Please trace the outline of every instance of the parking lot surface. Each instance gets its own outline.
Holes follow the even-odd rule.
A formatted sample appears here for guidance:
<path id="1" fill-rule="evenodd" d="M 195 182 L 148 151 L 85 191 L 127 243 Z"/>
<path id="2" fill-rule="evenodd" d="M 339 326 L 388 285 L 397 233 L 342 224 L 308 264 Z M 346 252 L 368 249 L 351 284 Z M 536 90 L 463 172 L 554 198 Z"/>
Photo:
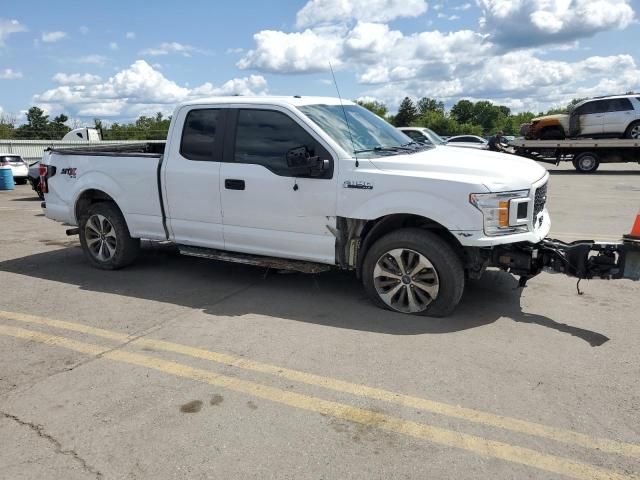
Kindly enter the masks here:
<path id="1" fill-rule="evenodd" d="M 580 297 L 573 278 L 543 273 L 521 291 L 511 275 L 491 270 L 482 280 L 470 282 L 457 313 L 446 319 L 413 318 L 372 307 L 355 276 L 338 271 L 315 275 L 283 274 L 258 268 L 179 256 L 168 246 L 147 246 L 137 264 L 117 272 L 93 270 L 85 261 L 76 237 L 65 236 L 65 227 L 43 218 L 40 202 L 27 185 L 0 194 L 0 479 L 175 479 L 273 478 L 278 479 L 413 478 L 428 479 L 511 479 L 542 478 L 615 479 L 640 478 L 640 284 L 627 281 L 582 281 Z M 552 236 L 566 240 L 585 239 L 615 240 L 629 231 L 640 204 L 640 166 L 632 165 L 603 166 L 595 175 L 581 175 L 564 166 L 553 168 L 549 187 Z"/>

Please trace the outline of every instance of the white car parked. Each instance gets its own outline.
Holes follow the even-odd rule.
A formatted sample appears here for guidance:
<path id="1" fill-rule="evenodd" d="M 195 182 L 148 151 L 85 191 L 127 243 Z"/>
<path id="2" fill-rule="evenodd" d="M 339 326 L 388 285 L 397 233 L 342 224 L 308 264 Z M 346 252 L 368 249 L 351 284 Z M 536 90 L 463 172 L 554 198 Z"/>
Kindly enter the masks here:
<path id="1" fill-rule="evenodd" d="M 459 136 L 454 136 L 447 139 L 447 145 L 452 146 L 481 149 L 485 150 L 489 148 L 487 140 L 481 137 L 473 135 L 461 135 Z"/>
<path id="2" fill-rule="evenodd" d="M 441 145 L 445 145 L 446 141 L 431 129 L 423 127 L 400 127 L 397 129 L 406 135 L 416 142 L 423 144 Z"/>
<path id="3" fill-rule="evenodd" d="M 28 166 L 26 162 L 18 155 L 13 154 L 9 153 L 0 153 L 0 166 L 10 166 L 12 171 L 14 180 L 16 184 L 24 184 L 27 182 L 28 174 Z"/>

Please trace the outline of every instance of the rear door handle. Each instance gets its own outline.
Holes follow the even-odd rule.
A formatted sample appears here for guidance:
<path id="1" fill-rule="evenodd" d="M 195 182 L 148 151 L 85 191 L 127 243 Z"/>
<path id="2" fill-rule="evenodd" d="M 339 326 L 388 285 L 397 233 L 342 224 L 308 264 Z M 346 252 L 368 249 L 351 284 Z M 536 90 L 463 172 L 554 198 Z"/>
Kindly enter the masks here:
<path id="1" fill-rule="evenodd" d="M 234 190 L 245 190 L 245 182 L 244 180 L 236 179 L 225 179 L 225 189 Z"/>

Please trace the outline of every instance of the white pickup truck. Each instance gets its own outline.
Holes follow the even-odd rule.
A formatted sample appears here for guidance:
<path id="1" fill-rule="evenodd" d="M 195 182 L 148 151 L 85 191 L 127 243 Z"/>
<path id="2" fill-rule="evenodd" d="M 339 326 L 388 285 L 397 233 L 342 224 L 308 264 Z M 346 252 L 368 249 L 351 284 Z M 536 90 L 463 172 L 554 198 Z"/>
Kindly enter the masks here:
<path id="1" fill-rule="evenodd" d="M 185 254 L 315 273 L 333 267 L 357 271 L 374 303 L 402 313 L 443 316 L 452 312 L 462 297 L 466 277 L 479 278 L 487 267 L 496 266 L 521 276 L 522 285 L 546 266 L 582 278 L 601 276 L 615 278 L 639 276 L 637 262 L 635 243 L 601 244 L 586 242 L 571 244 L 546 240 L 551 221 L 545 207 L 548 172 L 534 161 L 496 153 L 442 146 L 432 147 L 417 144 L 382 119 L 353 103 L 335 98 L 299 97 L 227 97 L 188 102 L 176 107 L 166 143 L 48 150 L 44 155 L 40 171 L 46 217 L 77 227 L 67 232 L 79 235 L 86 257 L 96 268 L 119 269 L 134 261 L 140 249 L 140 239 L 174 242 Z"/>

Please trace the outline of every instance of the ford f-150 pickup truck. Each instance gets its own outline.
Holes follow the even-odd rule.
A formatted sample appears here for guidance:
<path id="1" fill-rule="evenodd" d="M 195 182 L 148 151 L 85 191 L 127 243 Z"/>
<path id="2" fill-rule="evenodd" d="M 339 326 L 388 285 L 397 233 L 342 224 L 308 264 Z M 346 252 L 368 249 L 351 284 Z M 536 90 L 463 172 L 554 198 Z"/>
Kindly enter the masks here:
<path id="1" fill-rule="evenodd" d="M 636 243 L 600 244 L 590 241 L 571 244 L 545 239 L 551 227 L 546 207 L 548 172 L 534 161 L 491 152 L 417 144 L 377 116 L 351 102 L 335 98 L 293 97 L 228 97 L 186 102 L 175 109 L 166 143 L 53 149 L 45 152 L 40 170 L 46 216 L 74 227 L 68 234 L 78 234 L 88 262 L 102 269 L 118 269 L 135 261 L 142 239 L 174 242 L 184 254 L 315 273 L 333 267 L 356 271 L 374 303 L 402 313 L 443 316 L 452 312 L 462 297 L 466 278 L 479 278 L 487 267 L 499 267 L 520 276 L 522 285 L 546 267 L 578 277 L 633 278 L 639 273 Z"/>

